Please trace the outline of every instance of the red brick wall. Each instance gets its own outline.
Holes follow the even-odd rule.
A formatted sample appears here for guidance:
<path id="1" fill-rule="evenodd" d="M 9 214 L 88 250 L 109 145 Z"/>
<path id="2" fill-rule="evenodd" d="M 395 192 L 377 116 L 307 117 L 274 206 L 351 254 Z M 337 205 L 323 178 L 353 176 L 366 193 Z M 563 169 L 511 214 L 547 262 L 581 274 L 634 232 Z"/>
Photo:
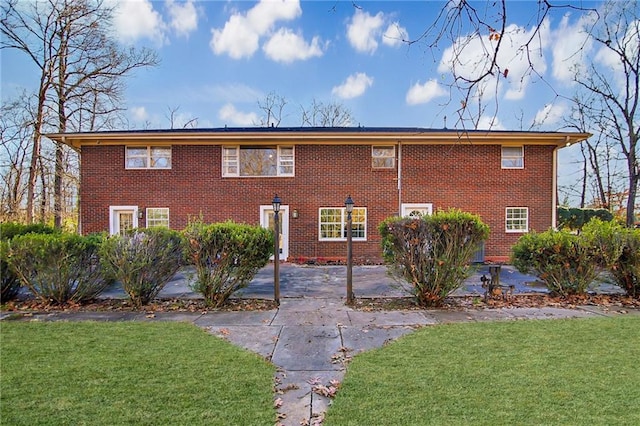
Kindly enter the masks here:
<path id="1" fill-rule="evenodd" d="M 354 242 L 353 253 L 357 261 L 380 262 L 380 240 L 377 227 L 384 218 L 398 213 L 397 169 L 387 170 L 371 169 L 371 146 L 328 146 L 298 145 L 295 151 L 296 177 L 242 178 L 221 178 L 221 146 L 176 146 L 172 147 L 172 170 L 124 170 L 124 146 L 86 146 L 82 148 L 81 195 L 81 220 L 84 233 L 109 230 L 109 205 L 135 205 L 142 209 L 150 207 L 168 207 L 170 211 L 170 227 L 181 230 L 191 217 L 202 215 L 206 222 L 224 221 L 228 219 L 253 224 L 260 223 L 260 205 L 269 205 L 276 192 L 284 204 L 298 211 L 299 219 L 289 218 L 289 258 L 345 258 L 346 242 L 318 242 L 318 219 L 320 207 L 343 207 L 346 196 L 351 195 L 357 207 L 367 207 L 367 242 Z M 505 234 L 505 207 L 529 207 L 530 229 L 545 230 L 551 225 L 552 158 L 553 147 L 525 147 L 525 168 L 518 170 L 502 170 L 500 164 L 500 146 L 471 145 L 439 146 L 405 145 L 403 149 L 402 199 L 406 203 L 433 203 L 434 209 L 458 208 L 478 214 L 491 228 L 491 235 L 486 247 L 487 257 L 508 256 L 510 247 L 521 234 Z"/>

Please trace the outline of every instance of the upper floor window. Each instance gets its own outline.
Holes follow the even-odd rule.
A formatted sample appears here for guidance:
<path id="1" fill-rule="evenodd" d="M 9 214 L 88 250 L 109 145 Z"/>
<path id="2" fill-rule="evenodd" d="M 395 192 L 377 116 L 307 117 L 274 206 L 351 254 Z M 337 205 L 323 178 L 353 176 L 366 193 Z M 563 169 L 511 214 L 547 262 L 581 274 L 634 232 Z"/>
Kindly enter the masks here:
<path id="1" fill-rule="evenodd" d="M 528 207 L 506 207 L 506 232 L 528 232 Z"/>
<path id="2" fill-rule="evenodd" d="M 232 177 L 236 176 L 245 177 L 276 176 L 293 176 L 295 163 L 294 146 L 234 146 L 232 147 L 223 147 L 222 158 L 222 173 L 223 177 Z"/>
<path id="3" fill-rule="evenodd" d="M 395 168 L 395 146 L 372 146 L 372 168 Z"/>
<path id="4" fill-rule="evenodd" d="M 164 227 L 169 228 L 169 208 L 146 208 L 146 228 L 159 227 Z"/>
<path id="5" fill-rule="evenodd" d="M 337 240 L 341 241 L 347 239 L 347 215 L 346 210 L 343 206 L 342 208 L 320 208 L 319 235 L 319 240 Z M 352 213 L 352 236 L 353 240 L 366 240 L 366 208 L 354 207 Z"/>
<path id="6" fill-rule="evenodd" d="M 156 147 L 152 146 L 140 147 L 128 147 L 126 149 L 126 154 L 125 165 L 127 169 L 171 169 L 171 147 Z"/>
<path id="7" fill-rule="evenodd" d="M 519 169 L 524 168 L 524 146 L 508 147 L 503 146 L 501 150 L 501 165 L 503 169 Z"/>

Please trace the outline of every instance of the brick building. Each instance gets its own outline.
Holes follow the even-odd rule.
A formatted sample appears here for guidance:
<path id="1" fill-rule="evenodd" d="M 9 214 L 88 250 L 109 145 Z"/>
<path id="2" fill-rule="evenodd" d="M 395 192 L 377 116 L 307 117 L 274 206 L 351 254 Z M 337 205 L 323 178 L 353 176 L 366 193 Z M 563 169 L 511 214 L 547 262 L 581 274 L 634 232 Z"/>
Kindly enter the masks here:
<path id="1" fill-rule="evenodd" d="M 556 224 L 556 203 L 557 149 L 585 140 L 590 135 L 581 133 L 437 130 L 417 128 L 304 128 L 230 128 L 128 131 L 52 134 L 49 138 L 68 144 L 81 153 L 80 224 L 82 233 L 105 231 L 116 233 L 126 228 L 164 225 L 174 229 L 183 229 L 190 219 L 202 217 L 205 222 L 234 221 L 273 227 L 272 201 L 276 193 L 281 199 L 282 259 L 297 261 L 345 258 L 345 199 L 350 194 L 355 203 L 353 215 L 353 254 L 355 261 L 372 263 L 381 261 L 380 237 L 377 228 L 380 222 L 389 216 L 431 212 L 452 207 L 479 215 L 492 231 L 477 260 L 506 261 L 512 245 L 522 233 L 534 230 L 543 231 Z"/>

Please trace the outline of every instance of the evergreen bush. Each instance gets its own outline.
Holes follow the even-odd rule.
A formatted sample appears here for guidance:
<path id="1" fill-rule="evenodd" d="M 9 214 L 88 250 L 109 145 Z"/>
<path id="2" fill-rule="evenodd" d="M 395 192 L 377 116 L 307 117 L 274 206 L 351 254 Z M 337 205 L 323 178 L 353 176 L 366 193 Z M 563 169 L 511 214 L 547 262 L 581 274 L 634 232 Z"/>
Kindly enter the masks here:
<path id="1" fill-rule="evenodd" d="M 181 266 L 183 258 L 180 233 L 166 228 L 159 227 L 155 228 L 133 230 L 123 235 L 114 235 L 105 240 L 100 249 L 100 257 L 108 274 L 121 282 L 124 290 L 135 307 L 140 307 L 147 304 L 156 297 L 166 284 L 176 273 Z"/>
<path id="2" fill-rule="evenodd" d="M 481 221 L 478 216 L 453 209 L 445 212 L 438 212 L 433 215 L 427 215 L 417 218 L 388 218 L 378 227 L 382 238 L 383 255 L 392 273 L 410 284 L 417 301 L 421 306 L 439 306 L 449 294 L 458 288 L 469 274 L 470 268 L 469 263 L 481 242 L 487 239 L 489 232 L 489 227 Z"/>
<path id="3" fill-rule="evenodd" d="M 8 255 L 7 259 L 9 266 L 23 285 L 29 289 L 34 296 L 46 303 L 61 304 L 69 302 L 81 303 L 93 299 L 98 295 L 108 286 L 109 282 L 104 276 L 98 257 L 99 239 L 64 233 L 40 234 L 30 234 L 16 236 L 6 243 Z"/>
<path id="4" fill-rule="evenodd" d="M 521 273 L 529 273 L 533 271 L 545 284 L 551 293 L 563 296 L 585 293 L 588 287 L 598 275 L 597 266 L 597 252 L 591 243 L 584 238 L 566 231 L 550 230 L 542 233 L 531 232 L 522 236 L 512 248 L 512 263 Z"/>
<path id="5" fill-rule="evenodd" d="M 640 299 L 640 229 L 627 228 L 614 222 L 605 222 L 595 219 L 584 227 L 582 235 L 594 245 L 597 251 L 599 264 L 608 270 L 612 279 L 613 283 L 625 290 L 629 296 Z"/>
<path id="6" fill-rule="evenodd" d="M 269 262 L 270 257 L 273 253 L 274 237 L 272 231 L 258 226 L 234 223 L 230 221 L 222 223 L 205 224 L 201 221 L 195 221 L 188 224 L 183 233 L 184 239 L 184 250 L 187 261 L 195 266 L 195 278 L 191 285 L 193 290 L 203 295 L 208 306 L 217 307 L 223 305 L 234 292 L 247 286 L 259 270 Z"/>
<path id="7" fill-rule="evenodd" d="M 49 234 L 57 232 L 54 228 L 41 224 L 33 224 L 27 225 L 14 222 L 5 222 L 0 224 L 0 304 L 14 299 L 18 295 L 21 287 L 20 281 L 7 262 L 8 250 L 8 245 L 7 241 L 18 235 L 22 235 L 30 233 L 34 233 Z"/>

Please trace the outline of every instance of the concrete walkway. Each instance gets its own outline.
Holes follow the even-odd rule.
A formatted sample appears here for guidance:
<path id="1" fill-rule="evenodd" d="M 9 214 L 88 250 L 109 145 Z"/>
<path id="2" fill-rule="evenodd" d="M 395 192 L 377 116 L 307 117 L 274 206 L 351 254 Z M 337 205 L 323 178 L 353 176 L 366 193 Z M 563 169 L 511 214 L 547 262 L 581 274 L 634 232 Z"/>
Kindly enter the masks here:
<path id="1" fill-rule="evenodd" d="M 570 318 L 619 315 L 623 313 L 640 315 L 640 311 L 613 307 L 584 306 L 576 309 L 544 308 L 508 308 L 494 309 L 383 311 L 365 312 L 352 309 L 344 304 L 344 266 L 326 267 L 306 267 L 287 265 L 281 268 L 282 299 L 279 308 L 267 311 L 211 312 L 200 313 L 182 312 L 67 312 L 36 313 L 24 319 L 46 321 L 66 320 L 71 321 L 91 320 L 100 321 L 185 321 L 205 329 L 212 334 L 260 355 L 277 366 L 275 403 L 278 408 L 279 425 L 320 424 L 329 404 L 336 385 L 342 381 L 348 361 L 358 353 L 380 347 L 420 327 L 445 323 L 501 320 Z M 384 267 L 359 267 L 354 270 L 354 289 L 357 297 L 377 296 L 395 297 L 407 295 L 385 272 Z M 273 298 L 273 278 L 267 267 L 244 293 L 244 297 Z M 179 274 L 162 292 L 161 297 L 197 297 L 186 287 L 184 277 Z M 109 297 L 124 297 L 120 288 L 110 289 Z M 9 313 L 0 313 L 0 319 L 9 318 Z M 462 290 L 469 293 L 468 286 L 476 285 L 470 282 Z M 528 286 L 522 281 L 518 288 L 523 289 Z M 512 280 L 514 276 L 507 276 L 503 280 Z M 519 276 L 520 281 L 532 278 Z M 484 291 L 478 282 L 478 292 Z"/>

